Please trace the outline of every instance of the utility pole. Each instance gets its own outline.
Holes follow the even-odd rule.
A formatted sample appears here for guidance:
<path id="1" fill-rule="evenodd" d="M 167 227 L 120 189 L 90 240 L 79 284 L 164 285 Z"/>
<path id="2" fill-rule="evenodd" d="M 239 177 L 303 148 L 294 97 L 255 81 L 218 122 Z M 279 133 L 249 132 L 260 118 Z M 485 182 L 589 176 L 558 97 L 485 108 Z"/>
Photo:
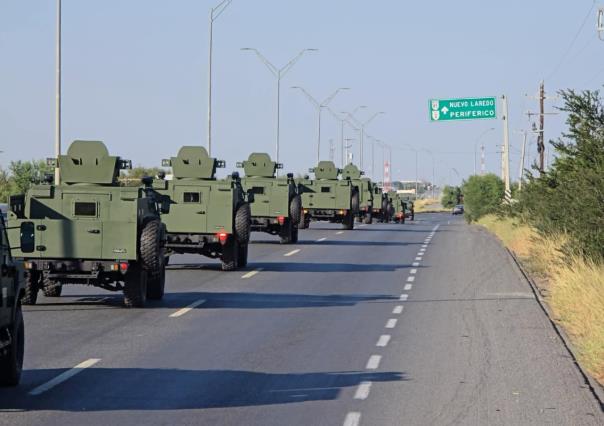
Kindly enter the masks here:
<path id="1" fill-rule="evenodd" d="M 335 147 L 333 139 L 329 139 L 329 157 L 330 161 L 334 162 L 335 151 Z"/>
<path id="2" fill-rule="evenodd" d="M 61 42 L 62 44 L 61 35 L 62 35 L 61 22 L 62 15 L 61 6 L 61 0 L 57 0 L 56 7 L 56 72 L 55 76 L 56 80 L 55 94 L 56 98 L 55 113 L 55 155 L 56 161 L 54 181 L 56 185 L 60 185 L 60 178 L 59 157 L 61 154 Z"/>
<path id="3" fill-rule="evenodd" d="M 481 146 L 481 163 L 480 167 L 481 175 L 484 175 L 486 170 L 485 163 L 485 147 L 483 143 Z"/>
<path id="4" fill-rule="evenodd" d="M 539 95 L 539 130 L 537 146 L 538 151 L 539 155 L 539 169 L 542 174 L 545 170 L 544 161 L 545 148 L 544 141 L 544 104 L 545 96 L 544 81 L 542 80 L 540 84 Z"/>
<path id="5" fill-rule="evenodd" d="M 519 179 L 518 190 L 520 191 L 522 188 L 522 184 L 524 171 L 525 157 L 527 138 L 527 133 L 528 133 L 525 129 L 523 132 L 522 130 L 523 136 L 523 141 L 521 151 L 521 155 L 519 171 Z"/>
<path id="6" fill-rule="evenodd" d="M 509 171 L 509 127 L 508 106 L 508 102 L 507 98 L 504 94 L 502 97 L 503 111 L 503 134 L 504 142 L 502 158 L 503 163 L 502 166 L 502 173 L 504 176 L 505 194 L 505 198 L 508 203 L 511 199 L 510 174 Z"/>

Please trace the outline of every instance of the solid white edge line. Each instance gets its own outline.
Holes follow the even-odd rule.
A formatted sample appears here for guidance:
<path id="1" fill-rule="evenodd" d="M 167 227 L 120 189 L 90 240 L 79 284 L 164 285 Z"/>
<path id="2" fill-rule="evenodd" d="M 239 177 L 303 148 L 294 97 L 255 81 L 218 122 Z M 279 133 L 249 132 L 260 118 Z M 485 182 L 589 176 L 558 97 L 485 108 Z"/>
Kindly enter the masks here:
<path id="1" fill-rule="evenodd" d="M 404 290 L 407 291 L 408 291 L 412 289 L 412 284 L 407 284 L 404 286 Z"/>
<path id="2" fill-rule="evenodd" d="M 256 269 L 251 271 L 245 274 L 240 278 L 244 279 L 247 279 L 252 277 L 257 274 L 263 270 L 263 268 L 258 268 Z"/>
<path id="3" fill-rule="evenodd" d="M 286 257 L 292 256 L 292 255 L 296 254 L 302 250 L 300 249 L 297 249 L 293 250 L 283 255 Z"/>
<path id="4" fill-rule="evenodd" d="M 369 369 L 373 370 L 378 369 L 381 361 L 382 357 L 381 355 L 371 355 L 366 365 L 366 369 Z"/>
<path id="5" fill-rule="evenodd" d="M 360 422 L 361 417 L 361 413 L 357 412 L 349 412 L 347 414 L 343 424 L 343 426 L 358 426 Z"/>
<path id="6" fill-rule="evenodd" d="M 391 338 L 391 336 L 386 334 L 380 336 L 376 344 L 377 347 L 386 347 L 388 344 Z"/>
<path id="7" fill-rule="evenodd" d="M 100 361 L 102 359 L 91 358 L 60 374 L 49 381 L 35 388 L 28 393 L 32 396 L 37 396 L 59 385 L 88 368 L 91 367 Z"/>
<path id="8" fill-rule="evenodd" d="M 370 391 L 372 383 L 373 382 L 367 381 L 363 381 L 358 386 L 354 396 L 354 399 L 360 400 L 364 400 L 368 398 Z"/>
<path id="9" fill-rule="evenodd" d="M 392 318 L 388 320 L 385 326 L 385 328 L 391 329 L 396 327 L 398 320 L 394 318 Z"/>
<path id="10" fill-rule="evenodd" d="M 168 317 L 172 318 L 177 318 L 184 315 L 192 310 L 206 302 L 206 300 L 205 299 L 201 299 L 192 303 L 186 307 L 179 310 L 175 312 Z"/>
<path id="11" fill-rule="evenodd" d="M 393 310 L 392 313 L 395 314 L 401 314 L 403 312 L 403 308 L 405 308 L 401 305 L 397 305 Z"/>

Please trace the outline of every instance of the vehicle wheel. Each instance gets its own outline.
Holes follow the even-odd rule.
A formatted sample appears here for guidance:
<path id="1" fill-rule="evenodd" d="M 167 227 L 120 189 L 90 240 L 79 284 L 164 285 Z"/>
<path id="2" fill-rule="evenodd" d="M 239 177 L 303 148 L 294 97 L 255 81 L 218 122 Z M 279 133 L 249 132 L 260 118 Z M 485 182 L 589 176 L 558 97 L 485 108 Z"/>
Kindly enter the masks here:
<path id="1" fill-rule="evenodd" d="M 44 275 L 42 281 L 42 287 L 45 297 L 60 297 L 62 292 L 62 285 L 60 281 L 51 279 L 46 275 Z"/>
<path id="2" fill-rule="evenodd" d="M 124 306 L 131 308 L 141 308 L 145 306 L 147 297 L 148 272 L 144 268 L 139 265 L 135 265 L 126 273 L 125 282 L 123 293 L 124 293 Z"/>
<path id="3" fill-rule="evenodd" d="M 24 283 L 24 293 L 21 299 L 21 305 L 35 305 L 37 301 L 37 297 L 40 286 L 40 272 L 33 270 L 29 270 L 31 271 L 25 272 Z"/>
<path id="4" fill-rule="evenodd" d="M 246 243 L 250 240 L 251 224 L 251 211 L 249 203 L 242 203 L 237 209 L 235 215 L 235 224 L 234 228 L 236 237 L 238 242 L 242 243 Z"/>
<path id="5" fill-rule="evenodd" d="M 226 243 L 222 248 L 221 263 L 221 267 L 223 271 L 233 271 L 237 269 L 238 251 L 238 245 L 236 240 L 234 236 L 229 236 Z"/>
<path id="6" fill-rule="evenodd" d="M 363 223 L 366 224 L 372 224 L 373 220 L 373 217 L 371 212 L 367 212 L 364 217 Z"/>
<path id="7" fill-rule="evenodd" d="M 342 225 L 343 223 L 343 228 L 346 230 L 353 230 L 354 228 L 354 217 L 352 211 L 349 211 L 343 220 Z"/>
<path id="8" fill-rule="evenodd" d="M 403 224 L 405 224 L 405 221 L 406 219 L 404 211 L 403 212 L 403 213 L 401 217 L 400 223 Z"/>
<path id="9" fill-rule="evenodd" d="M 388 203 L 387 199 L 383 199 L 382 202 L 381 210 L 383 215 L 387 214 L 388 208 Z"/>
<path id="10" fill-rule="evenodd" d="M 354 190 L 352 195 L 351 202 L 351 208 L 354 214 L 358 213 L 360 209 L 360 199 L 358 190 Z"/>
<path id="11" fill-rule="evenodd" d="M 147 294 L 147 299 L 152 300 L 160 300 L 163 298 L 165 291 L 165 260 L 169 258 L 163 256 L 164 262 L 159 271 L 158 271 L 153 275 L 148 275 Z"/>
<path id="12" fill-rule="evenodd" d="M 163 231 L 161 221 L 154 219 L 145 224 L 141 233 L 140 242 L 140 254 L 143 268 L 148 271 L 153 275 L 158 274 L 160 269 L 163 264 L 162 259 L 165 255 L 162 238 Z"/>
<path id="13" fill-rule="evenodd" d="M 302 215 L 302 211 L 301 198 L 299 195 L 295 195 L 292 199 L 289 205 L 289 215 L 294 225 L 298 225 L 301 221 Z"/>
<path id="14" fill-rule="evenodd" d="M 24 325 L 21 307 L 20 305 L 16 309 L 15 320 L 11 330 L 12 342 L 3 355 L 0 355 L 0 386 L 16 386 L 20 380 L 22 370 L 24 354 Z"/>
<path id="15" fill-rule="evenodd" d="M 292 241 L 292 237 L 294 229 L 294 227 L 290 219 L 286 219 L 284 224 L 281 227 L 279 232 L 280 242 L 282 244 L 290 244 L 294 241 Z"/>
<path id="16" fill-rule="evenodd" d="M 387 208 L 387 212 L 386 221 L 387 223 L 393 220 L 394 213 L 394 209 L 392 204 L 390 203 L 388 203 Z"/>
<path id="17" fill-rule="evenodd" d="M 294 244 L 298 242 L 299 231 L 297 227 L 292 227 L 292 244 Z"/>
<path id="18" fill-rule="evenodd" d="M 247 266 L 248 260 L 248 243 L 244 243 L 246 244 L 240 244 L 238 248 L 237 262 L 239 268 L 244 268 Z"/>

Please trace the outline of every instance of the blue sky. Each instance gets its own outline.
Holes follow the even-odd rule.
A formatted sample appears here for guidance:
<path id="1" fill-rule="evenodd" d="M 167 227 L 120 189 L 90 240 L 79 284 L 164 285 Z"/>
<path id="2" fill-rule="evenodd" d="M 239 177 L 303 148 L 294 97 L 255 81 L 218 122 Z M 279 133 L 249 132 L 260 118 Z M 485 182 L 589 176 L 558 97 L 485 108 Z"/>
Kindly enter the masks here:
<path id="1" fill-rule="evenodd" d="M 367 132 L 393 146 L 404 149 L 404 143 L 433 151 L 436 159 L 437 183 L 458 182 L 457 171 L 462 178 L 472 173 L 474 144 L 479 135 L 492 126 L 482 139 L 486 146 L 488 171 L 500 172 L 496 145 L 502 142 L 501 120 L 430 124 L 428 120 L 428 98 L 509 95 L 513 177 L 517 174 L 521 136 L 513 131 L 529 127 L 525 112 L 538 106 L 524 94 L 536 95 L 540 79 L 545 78 L 548 93 L 564 88 L 600 88 L 604 80 L 604 42 L 597 39 L 595 28 L 596 6 L 568 54 L 564 55 L 591 6 L 593 0 L 557 1 L 435 1 L 431 2 L 315 0 L 235 0 L 214 25 L 214 155 L 226 160 L 229 172 L 252 151 L 275 152 L 275 79 L 252 53 L 239 51 L 243 47 L 256 47 L 279 67 L 304 48 L 320 49 L 303 57 L 283 80 L 281 111 L 281 160 L 288 171 L 304 172 L 316 162 L 317 112 L 302 94 L 289 88 L 299 84 L 321 99 L 341 85 L 352 88 L 333 99 L 334 111 L 351 110 L 362 103 L 370 108 L 358 114 L 362 119 L 379 110 L 387 113 L 373 120 Z M 63 0 L 63 147 L 75 138 L 104 140 L 112 152 L 146 166 L 160 165 L 162 158 L 173 156 L 181 145 L 206 144 L 208 11 L 217 1 L 185 0 Z M 0 0 L 0 150 L 0 164 L 6 166 L 10 160 L 52 157 L 54 142 L 54 62 L 55 0 Z M 396 180 L 415 178 L 415 154 L 397 149 L 393 151 L 393 169 Z M 329 158 L 329 138 L 339 147 L 339 125 L 325 112 L 322 127 L 322 158 Z M 546 117 L 546 139 L 557 137 L 564 128 L 564 115 Z M 421 153 L 419 178 L 431 179 L 431 156 Z M 365 169 L 370 173 L 370 148 L 367 144 Z M 382 150 L 375 148 L 377 177 Z M 560 101 L 551 100 L 547 109 L 551 110 Z M 359 138 L 348 128 L 346 138 Z M 529 145 L 534 159 L 535 144 Z"/>

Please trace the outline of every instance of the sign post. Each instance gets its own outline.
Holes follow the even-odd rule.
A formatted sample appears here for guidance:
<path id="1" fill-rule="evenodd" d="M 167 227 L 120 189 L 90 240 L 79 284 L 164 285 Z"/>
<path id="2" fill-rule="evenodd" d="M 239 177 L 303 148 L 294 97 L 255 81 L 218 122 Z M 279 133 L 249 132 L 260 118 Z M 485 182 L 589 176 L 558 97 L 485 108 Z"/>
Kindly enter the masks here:
<path id="1" fill-rule="evenodd" d="M 468 98 L 446 99 L 431 99 L 429 102 L 430 122 L 465 120 L 488 119 L 497 119 L 496 106 L 496 97 L 484 97 L 482 98 Z"/>

